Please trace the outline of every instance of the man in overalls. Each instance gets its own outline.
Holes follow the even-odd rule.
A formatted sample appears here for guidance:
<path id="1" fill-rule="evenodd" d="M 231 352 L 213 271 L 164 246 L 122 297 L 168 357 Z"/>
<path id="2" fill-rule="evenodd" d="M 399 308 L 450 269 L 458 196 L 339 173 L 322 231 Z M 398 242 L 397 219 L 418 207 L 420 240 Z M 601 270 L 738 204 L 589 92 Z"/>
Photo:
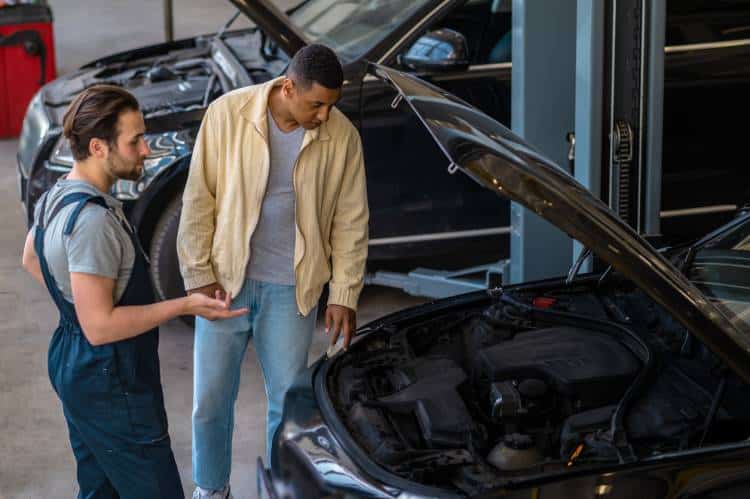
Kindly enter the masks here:
<path id="1" fill-rule="evenodd" d="M 229 309 L 230 295 L 224 301 L 202 295 L 155 303 L 148 271 L 148 262 L 131 227 L 126 220 L 120 203 L 107 193 L 117 180 L 138 180 L 149 150 L 144 140 L 145 124 L 136 99 L 121 87 L 98 85 L 85 90 L 72 102 L 65 115 L 63 125 L 75 162 L 70 173 L 55 184 L 36 204 L 35 223 L 27 237 L 22 266 L 47 287 L 59 311 L 60 320 L 49 347 L 48 369 L 52 384 L 61 401 L 77 466 L 79 498 L 183 498 L 184 494 L 170 445 L 160 377 L 157 325 L 183 314 L 195 314 L 211 320 L 238 316 Z"/>

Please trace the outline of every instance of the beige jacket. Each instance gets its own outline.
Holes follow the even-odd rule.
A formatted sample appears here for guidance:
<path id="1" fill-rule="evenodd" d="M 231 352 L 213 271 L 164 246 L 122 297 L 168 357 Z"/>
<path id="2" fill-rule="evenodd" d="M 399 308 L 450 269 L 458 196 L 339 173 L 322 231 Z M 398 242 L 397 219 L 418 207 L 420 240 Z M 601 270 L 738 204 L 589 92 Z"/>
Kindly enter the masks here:
<path id="1" fill-rule="evenodd" d="M 214 101 L 207 110 L 197 137 L 184 194 L 177 244 L 180 267 L 187 290 L 218 282 L 235 297 L 241 291 L 250 257 L 250 239 L 257 225 L 269 174 L 269 150 L 267 140 L 267 102 L 272 87 L 282 83 L 279 79 L 233 91 Z M 306 315 L 316 306 L 324 284 L 329 283 L 329 304 L 340 304 L 355 310 L 362 287 L 368 242 L 368 212 L 366 184 L 361 141 L 357 130 L 338 109 L 332 108 L 328 121 L 316 129 L 305 131 L 299 156 L 294 168 L 293 180 L 296 196 L 294 266 L 296 281 L 296 296 L 299 312 Z"/>

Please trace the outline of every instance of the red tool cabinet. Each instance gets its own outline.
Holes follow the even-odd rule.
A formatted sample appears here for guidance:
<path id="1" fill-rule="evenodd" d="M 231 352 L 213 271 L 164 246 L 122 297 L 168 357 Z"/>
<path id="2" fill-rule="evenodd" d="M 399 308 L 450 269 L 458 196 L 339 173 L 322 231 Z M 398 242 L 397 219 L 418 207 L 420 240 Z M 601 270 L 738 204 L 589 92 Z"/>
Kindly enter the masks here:
<path id="1" fill-rule="evenodd" d="M 55 63 L 51 9 L 46 5 L 23 4 L 0 7 L 0 137 L 10 137 L 18 135 L 29 102 L 38 89 L 45 83 L 55 78 Z"/>

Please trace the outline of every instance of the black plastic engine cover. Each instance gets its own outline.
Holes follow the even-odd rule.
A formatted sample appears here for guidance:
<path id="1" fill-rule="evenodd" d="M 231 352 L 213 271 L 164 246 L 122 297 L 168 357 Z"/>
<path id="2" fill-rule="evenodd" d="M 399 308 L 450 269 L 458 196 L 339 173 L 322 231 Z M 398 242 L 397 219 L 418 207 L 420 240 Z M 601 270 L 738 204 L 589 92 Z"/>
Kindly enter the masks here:
<path id="1" fill-rule="evenodd" d="M 209 80 L 208 76 L 198 76 L 188 79 L 178 79 L 154 82 L 147 85 L 133 87 L 129 89 L 137 99 L 142 110 L 146 114 L 160 109 L 172 107 L 178 108 L 188 106 L 192 104 L 200 104 L 203 100 Z"/>
<path id="2" fill-rule="evenodd" d="M 522 380 L 528 378 L 544 378 L 560 393 L 580 402 L 579 409 L 608 404 L 617 401 L 639 370 L 640 364 L 636 357 L 623 345 L 611 337 L 595 331 L 565 327 L 556 327 L 520 333 L 511 339 L 482 350 L 479 355 L 479 364 L 481 375 L 491 381 L 506 380 Z"/>
<path id="3" fill-rule="evenodd" d="M 391 379 L 414 377 L 413 382 L 388 395 L 369 402 L 369 405 L 386 409 L 395 413 L 414 413 L 424 440 L 432 447 L 459 447 L 467 445 L 467 436 L 474 428 L 474 423 L 471 415 L 458 392 L 458 387 L 467 380 L 464 370 L 448 359 L 420 359 L 412 364 L 396 370 L 402 374 Z"/>

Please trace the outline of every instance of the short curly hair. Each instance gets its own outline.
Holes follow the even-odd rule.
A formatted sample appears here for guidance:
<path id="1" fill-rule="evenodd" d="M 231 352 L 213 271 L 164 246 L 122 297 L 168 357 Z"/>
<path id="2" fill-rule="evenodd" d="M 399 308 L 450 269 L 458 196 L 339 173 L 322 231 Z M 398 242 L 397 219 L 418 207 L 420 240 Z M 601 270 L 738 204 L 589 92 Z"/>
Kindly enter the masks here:
<path id="1" fill-rule="evenodd" d="M 329 89 L 338 89 L 342 87 L 344 77 L 341 63 L 333 50 L 321 44 L 312 44 L 299 49 L 290 62 L 287 74 L 294 82 L 307 90 L 315 82 Z"/>

